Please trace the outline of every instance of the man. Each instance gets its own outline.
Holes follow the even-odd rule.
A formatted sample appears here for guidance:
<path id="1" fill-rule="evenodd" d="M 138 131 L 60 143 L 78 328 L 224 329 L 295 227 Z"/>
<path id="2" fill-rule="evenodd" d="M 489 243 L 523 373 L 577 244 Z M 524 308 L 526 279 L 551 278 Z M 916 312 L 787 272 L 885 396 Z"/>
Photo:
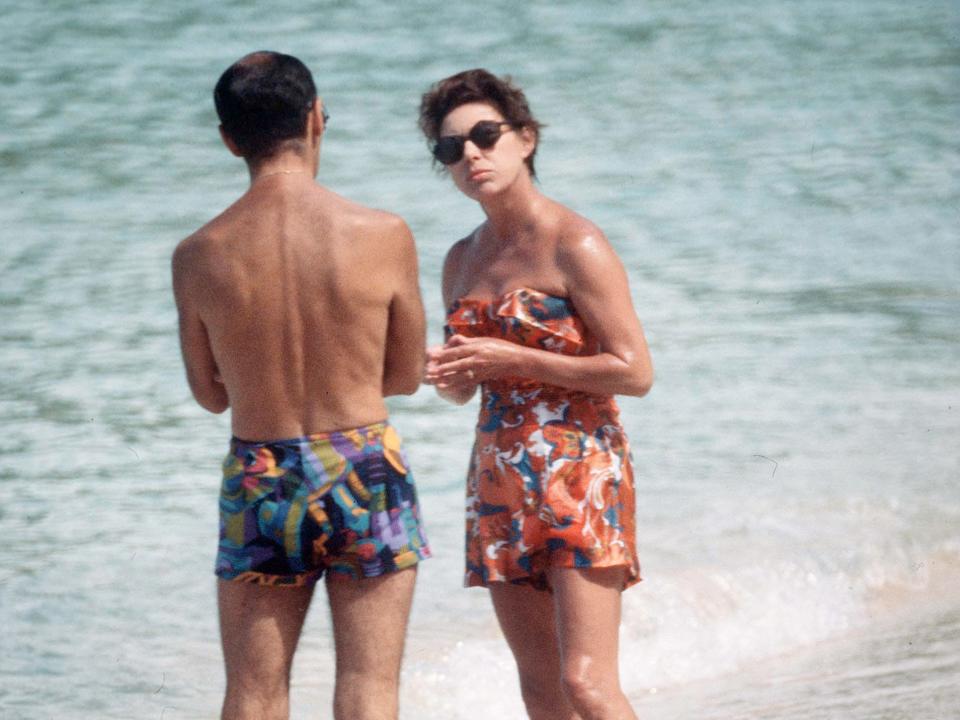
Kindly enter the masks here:
<path id="1" fill-rule="evenodd" d="M 173 256 L 173 282 L 179 315 L 181 343 L 190 389 L 201 406 L 217 414 L 231 407 L 233 437 L 223 468 L 217 565 L 219 614 L 228 685 L 221 715 L 228 720 L 287 718 L 290 665 L 316 581 L 325 573 L 336 648 L 335 719 L 378 720 L 396 719 L 400 662 L 418 561 L 430 555 L 420 522 L 414 486 L 397 435 L 386 419 L 385 395 L 414 393 L 419 384 L 424 362 L 425 326 L 413 237 L 400 217 L 354 204 L 315 183 L 327 117 L 308 69 L 296 57 L 261 51 L 240 59 L 221 76 L 214 93 L 223 143 L 249 166 L 251 187 L 224 212 L 179 244 Z"/>

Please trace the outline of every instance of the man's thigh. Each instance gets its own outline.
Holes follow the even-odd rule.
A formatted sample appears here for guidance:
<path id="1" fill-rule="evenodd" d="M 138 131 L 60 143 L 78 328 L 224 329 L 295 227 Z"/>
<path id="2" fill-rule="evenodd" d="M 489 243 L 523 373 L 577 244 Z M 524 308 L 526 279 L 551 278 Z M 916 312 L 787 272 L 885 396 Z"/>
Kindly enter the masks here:
<path id="1" fill-rule="evenodd" d="M 399 675 L 408 618 L 412 602 L 416 573 L 416 566 L 372 578 L 358 579 L 328 579 L 327 586 L 333 624 L 337 659 L 337 676 L 359 674 L 369 679 L 395 680 Z"/>
<path id="2" fill-rule="evenodd" d="M 220 580 L 218 584 L 218 599 L 221 633 L 228 683 L 238 688 L 249 687 L 268 692 L 287 686 L 293 657 L 313 593 L 313 587 L 274 587 Z"/>

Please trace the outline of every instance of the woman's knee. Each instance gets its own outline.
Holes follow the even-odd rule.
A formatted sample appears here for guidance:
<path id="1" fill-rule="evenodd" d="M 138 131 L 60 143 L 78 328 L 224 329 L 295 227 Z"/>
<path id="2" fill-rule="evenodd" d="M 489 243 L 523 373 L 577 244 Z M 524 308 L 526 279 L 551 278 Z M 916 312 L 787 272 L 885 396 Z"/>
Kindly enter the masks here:
<path id="1" fill-rule="evenodd" d="M 541 673 L 520 673 L 520 680 L 521 695 L 529 717 L 533 720 L 563 718 L 570 717 L 569 706 L 560 684 L 558 677 L 546 677 Z"/>
<path id="2" fill-rule="evenodd" d="M 564 693 L 574 707 L 579 708 L 589 708 L 602 707 L 610 701 L 610 694 L 618 692 L 618 683 L 616 677 L 608 677 L 608 673 L 601 671 L 589 656 L 580 656 L 565 660 L 562 670 L 561 683 Z"/>

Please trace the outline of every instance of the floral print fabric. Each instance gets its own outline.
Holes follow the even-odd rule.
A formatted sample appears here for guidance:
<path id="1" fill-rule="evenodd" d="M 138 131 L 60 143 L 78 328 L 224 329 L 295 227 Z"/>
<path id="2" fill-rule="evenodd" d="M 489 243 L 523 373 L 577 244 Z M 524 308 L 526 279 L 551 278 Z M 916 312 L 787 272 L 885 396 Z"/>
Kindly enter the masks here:
<path id="1" fill-rule="evenodd" d="M 635 513 L 634 482 L 628 443 L 619 421 L 619 411 L 613 398 L 573 391 L 517 377 L 483 383 L 481 406 L 467 480 L 466 563 L 465 585 L 472 586 L 504 581 L 548 588 L 548 567 L 626 567 L 624 587 L 640 581 L 640 570 L 635 549 Z M 494 300 L 462 298 L 454 302 L 447 314 L 446 336 L 491 337 L 566 355 L 588 355 L 600 352 L 569 299 L 522 288 Z"/>

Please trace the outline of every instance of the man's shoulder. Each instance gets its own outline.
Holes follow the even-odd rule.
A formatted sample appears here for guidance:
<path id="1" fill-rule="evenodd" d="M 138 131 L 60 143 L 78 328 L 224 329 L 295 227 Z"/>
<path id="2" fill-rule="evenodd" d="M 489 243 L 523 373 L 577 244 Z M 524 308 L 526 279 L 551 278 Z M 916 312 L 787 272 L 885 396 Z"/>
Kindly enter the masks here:
<path id="1" fill-rule="evenodd" d="M 340 237 L 347 238 L 359 247 L 376 247 L 378 253 L 396 251 L 401 253 L 414 251 L 414 241 L 412 233 L 406 221 L 398 214 L 384 210 L 370 207 L 338 196 L 336 208 L 332 208 L 334 224 L 340 231 Z"/>
<path id="2" fill-rule="evenodd" d="M 230 223 L 226 218 L 228 210 L 220 214 L 192 233 L 178 242 L 172 254 L 172 267 L 175 276 L 184 276 L 201 277 L 217 266 L 217 257 L 226 237 L 230 235 L 228 227 Z"/>
<path id="3" fill-rule="evenodd" d="M 210 237 L 201 228 L 177 243 L 172 255 L 172 263 L 174 272 L 185 272 L 195 265 L 197 260 L 205 254 L 210 244 Z"/>
<path id="4" fill-rule="evenodd" d="M 216 243 L 216 230 L 212 223 L 208 223 L 188 236 L 179 241 L 173 252 L 172 261 L 175 270 L 193 267 L 211 252 Z"/>
<path id="5" fill-rule="evenodd" d="M 397 214 L 384 210 L 371 207 L 335 194 L 331 193 L 335 199 L 337 213 L 341 219 L 355 229 L 362 230 L 375 233 L 379 235 L 402 234 L 409 232 L 408 226 L 402 217 Z"/>
<path id="6" fill-rule="evenodd" d="M 174 252 L 175 259 L 178 254 L 186 256 L 197 256 L 213 252 L 227 238 L 236 235 L 238 229 L 245 226 L 251 214 L 256 212 L 256 207 L 251 205 L 248 192 L 240 197 L 209 220 L 198 229 L 179 242 Z"/>

